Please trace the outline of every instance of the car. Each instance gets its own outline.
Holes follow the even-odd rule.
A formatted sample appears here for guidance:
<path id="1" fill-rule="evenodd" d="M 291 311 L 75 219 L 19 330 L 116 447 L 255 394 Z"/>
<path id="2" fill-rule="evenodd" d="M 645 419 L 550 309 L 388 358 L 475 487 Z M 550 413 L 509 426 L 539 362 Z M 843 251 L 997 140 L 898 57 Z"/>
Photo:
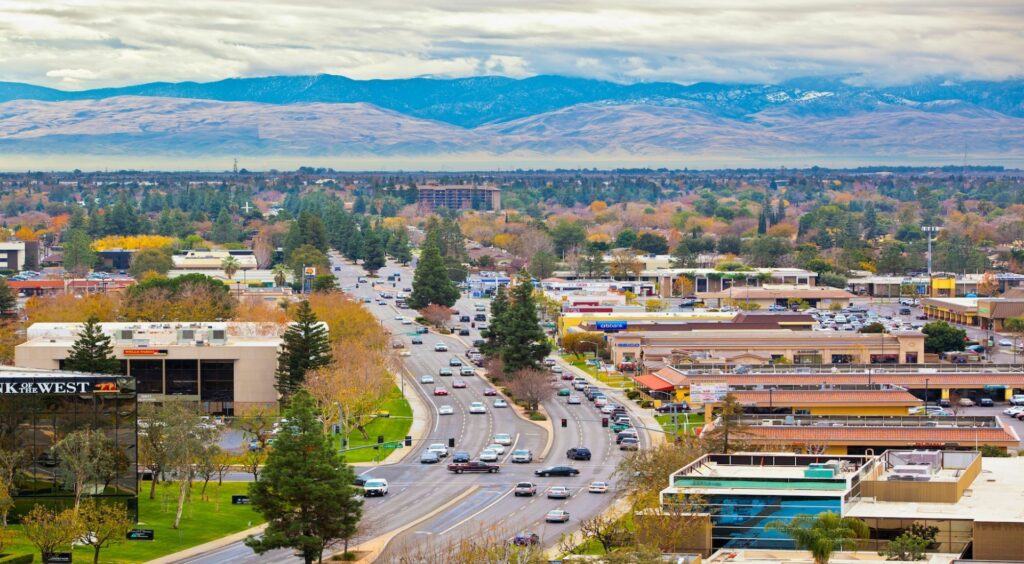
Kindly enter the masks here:
<path id="1" fill-rule="evenodd" d="M 483 390 L 483 395 L 486 396 L 496 396 L 497 394 L 496 390 L 492 388 L 488 387 Z"/>
<path id="2" fill-rule="evenodd" d="M 543 362 L 544 366 L 551 367 L 555 365 L 556 364 L 556 360 L 554 358 L 548 357 L 543 360 Z"/>
<path id="3" fill-rule="evenodd" d="M 448 448 L 444 443 L 433 443 L 428 446 L 427 451 L 430 452 L 435 452 L 441 458 L 447 457 L 449 453 Z"/>
<path id="4" fill-rule="evenodd" d="M 570 491 L 567 487 L 561 486 L 553 486 L 548 489 L 546 493 L 546 497 L 550 499 L 568 499 L 571 495 Z"/>
<path id="5" fill-rule="evenodd" d="M 463 463 L 453 463 L 448 465 L 447 469 L 452 472 L 458 474 L 469 472 L 476 472 L 495 473 L 500 471 L 500 468 L 497 464 L 493 464 L 480 461 L 471 461 Z"/>
<path id="6" fill-rule="evenodd" d="M 569 388 L 562 388 L 558 390 L 557 395 L 560 397 L 567 397 L 571 395 L 571 392 Z"/>
<path id="7" fill-rule="evenodd" d="M 493 449 L 485 448 L 479 455 L 478 459 L 483 462 L 497 462 L 499 457 L 499 453 Z"/>
<path id="8" fill-rule="evenodd" d="M 600 396 L 595 398 L 594 403 L 595 407 L 602 407 L 607 406 L 608 402 L 607 398 L 603 396 Z"/>
<path id="9" fill-rule="evenodd" d="M 448 346 L 444 343 L 439 343 L 441 342 L 434 344 L 434 351 L 437 352 L 447 352 L 448 350 Z"/>
<path id="10" fill-rule="evenodd" d="M 422 375 L 420 378 L 420 383 L 423 384 L 433 384 L 435 381 L 433 376 L 428 374 L 426 375 Z"/>
<path id="11" fill-rule="evenodd" d="M 412 337 L 411 340 L 411 344 L 416 345 L 424 344 L 422 338 L 418 337 Z"/>
<path id="12" fill-rule="evenodd" d="M 377 299 L 377 304 L 382 306 L 387 305 L 387 302 L 385 300 L 381 299 L 379 299 L 378 301 Z"/>
<path id="13" fill-rule="evenodd" d="M 1019 413 L 1024 412 L 1024 406 L 1012 406 L 1003 410 L 1003 414 L 1013 416 Z"/>
<path id="14" fill-rule="evenodd" d="M 899 315 L 911 315 L 912 313 L 911 309 L 908 307 L 903 307 L 899 309 Z"/>
<path id="15" fill-rule="evenodd" d="M 367 278 L 363 277 L 358 277 L 357 279 L 358 283 L 367 283 Z"/>
<path id="16" fill-rule="evenodd" d="M 473 368 L 468 366 L 465 366 L 461 368 L 459 372 L 461 376 L 474 376 L 475 372 Z"/>
<path id="17" fill-rule="evenodd" d="M 567 511 L 560 509 L 555 509 L 548 512 L 545 516 L 545 521 L 549 523 L 565 523 L 569 521 L 570 517 L 569 513 Z"/>
<path id="18" fill-rule="evenodd" d="M 533 461 L 533 457 L 532 452 L 528 449 L 518 449 L 513 451 L 510 460 L 514 463 L 529 463 Z"/>
<path id="19" fill-rule="evenodd" d="M 608 483 L 601 481 L 594 481 L 589 484 L 588 489 L 588 493 L 607 493 L 609 489 Z"/>
<path id="20" fill-rule="evenodd" d="M 422 326 L 418 326 L 415 331 L 418 334 L 427 334 L 429 331 L 428 327 Z"/>
<path id="21" fill-rule="evenodd" d="M 471 402 L 469 409 L 469 414 L 486 414 L 486 408 L 482 402 Z"/>
<path id="22" fill-rule="evenodd" d="M 616 444 L 621 444 L 622 441 L 627 438 L 631 438 L 638 439 L 637 432 L 633 429 L 627 429 L 616 434 Z"/>
<path id="23" fill-rule="evenodd" d="M 496 433 L 493 438 L 494 443 L 505 446 L 511 445 L 513 441 L 512 435 L 508 433 Z"/>
<path id="24" fill-rule="evenodd" d="M 408 357 L 412 356 L 412 352 L 408 350 L 402 350 L 399 354 L 400 357 Z"/>
<path id="25" fill-rule="evenodd" d="M 657 412 L 662 414 L 669 413 L 678 413 L 689 412 L 690 408 L 687 402 L 672 402 L 663 404 L 656 409 Z"/>
<path id="26" fill-rule="evenodd" d="M 433 391 L 433 395 L 436 396 L 447 396 L 449 393 L 446 388 L 442 387 L 435 387 Z"/>
<path id="27" fill-rule="evenodd" d="M 404 317 L 401 321 L 402 326 L 403 325 L 411 325 L 413 324 L 413 320 L 407 317 Z M 400 304 L 399 302 L 399 307 L 403 307 L 403 308 L 407 305 L 403 302 L 401 302 Z"/>
<path id="28" fill-rule="evenodd" d="M 994 406 L 994 402 L 991 398 L 985 397 L 979 399 L 978 404 L 979 406 L 984 407 L 992 407 Z"/>
<path id="29" fill-rule="evenodd" d="M 498 408 L 506 408 L 508 407 L 508 403 L 504 399 L 500 398 L 496 398 L 493 402 L 493 407 Z"/>
<path id="30" fill-rule="evenodd" d="M 405 347 L 404 343 L 400 341 L 397 340 L 392 342 L 392 348 L 395 349 L 401 349 Z"/>
<path id="31" fill-rule="evenodd" d="M 537 544 L 540 542 L 540 537 L 536 533 L 528 532 L 522 532 L 515 535 L 511 541 L 512 545 L 523 546 L 529 546 Z"/>
<path id="32" fill-rule="evenodd" d="M 1009 402 L 1011 405 L 1020 406 L 1024 406 L 1024 394 L 1016 394 L 1011 397 Z"/>
<path id="33" fill-rule="evenodd" d="M 612 423 L 610 426 L 611 431 L 617 433 L 624 430 L 631 428 L 631 425 L 626 424 L 622 423 Z"/>
<path id="34" fill-rule="evenodd" d="M 960 398 L 958 402 L 959 406 L 964 407 L 972 407 L 976 404 L 975 403 L 972 399 L 964 397 L 965 398 Z"/>
<path id="35" fill-rule="evenodd" d="M 486 315 L 481 313 L 476 313 L 474 316 L 474 322 L 485 322 L 487 319 Z"/>
<path id="36" fill-rule="evenodd" d="M 469 315 L 461 315 L 459 318 L 459 322 L 462 323 L 470 323 L 471 319 Z"/>
<path id="37" fill-rule="evenodd" d="M 495 441 L 491 443 L 483 448 L 495 450 L 499 455 L 503 455 L 506 451 L 505 445 L 503 445 Z"/>
<path id="38" fill-rule="evenodd" d="M 439 406 L 438 411 L 439 415 L 454 415 L 454 410 L 452 406 L 447 404 Z"/>
<path id="39" fill-rule="evenodd" d="M 461 359 L 455 356 L 454 356 L 449 359 L 449 366 L 454 367 L 461 367 L 463 363 L 462 363 Z"/>
<path id="40" fill-rule="evenodd" d="M 388 483 L 386 479 L 367 479 L 363 485 L 364 495 L 365 497 L 384 496 L 388 494 Z"/>
<path id="41" fill-rule="evenodd" d="M 570 405 L 577 405 L 581 404 L 581 399 L 578 395 L 572 394 L 567 397 L 566 403 Z"/>
<path id="42" fill-rule="evenodd" d="M 634 437 L 624 437 L 619 444 L 620 450 L 627 451 L 635 451 L 639 449 L 639 440 Z"/>
<path id="43" fill-rule="evenodd" d="M 436 452 L 428 451 L 423 452 L 420 457 L 420 464 L 434 464 L 440 462 L 440 456 Z"/>
<path id="44" fill-rule="evenodd" d="M 570 449 L 566 452 L 566 456 L 571 460 L 581 460 L 588 461 L 591 459 L 592 455 L 591 451 L 586 447 L 575 447 Z"/>
<path id="45" fill-rule="evenodd" d="M 534 474 L 541 477 L 560 476 L 570 477 L 578 475 L 580 472 L 579 470 L 570 466 L 551 466 L 541 469 L 535 470 Z"/>
<path id="46" fill-rule="evenodd" d="M 537 489 L 536 485 L 531 482 L 518 482 L 514 489 L 514 497 L 525 496 L 535 496 Z"/>
<path id="47" fill-rule="evenodd" d="M 550 372 L 561 375 L 562 374 L 564 369 L 560 366 L 559 365 L 555 365 L 550 367 Z"/>
<path id="48" fill-rule="evenodd" d="M 468 462 L 472 459 L 469 453 L 465 451 L 456 451 L 452 456 L 451 462 L 456 463 L 461 463 Z"/>
<path id="49" fill-rule="evenodd" d="M 459 336 L 469 336 L 471 333 L 470 329 L 464 326 L 458 328 L 457 332 Z"/>
<path id="50" fill-rule="evenodd" d="M 465 381 L 459 378 L 455 378 L 452 383 L 452 387 L 455 388 L 462 389 L 467 387 L 467 385 Z"/>

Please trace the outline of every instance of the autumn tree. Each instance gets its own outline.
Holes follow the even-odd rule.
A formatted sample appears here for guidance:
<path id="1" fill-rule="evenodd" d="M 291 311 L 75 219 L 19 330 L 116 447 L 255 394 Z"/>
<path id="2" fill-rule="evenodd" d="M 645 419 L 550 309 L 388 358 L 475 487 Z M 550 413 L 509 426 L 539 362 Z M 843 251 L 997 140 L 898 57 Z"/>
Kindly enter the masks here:
<path id="1" fill-rule="evenodd" d="M 445 327 L 451 319 L 451 309 L 442 305 L 436 304 L 431 304 L 420 310 L 420 314 L 427 322 L 436 327 Z"/>
<path id="2" fill-rule="evenodd" d="M 173 267 L 173 263 L 169 249 L 165 248 L 149 248 L 135 252 L 132 258 L 130 271 L 137 279 L 142 277 L 146 272 L 155 272 L 162 275 L 166 275 Z"/>
<path id="3" fill-rule="evenodd" d="M 127 534 L 135 526 L 135 521 L 129 513 L 125 504 L 121 503 L 101 503 L 93 499 L 83 505 L 78 512 L 82 529 L 88 533 L 82 536 L 81 542 L 94 548 L 93 563 L 99 564 L 101 549 L 124 542 Z"/>
<path id="4" fill-rule="evenodd" d="M 329 365 L 312 370 L 307 374 L 304 386 L 319 406 L 325 428 L 338 423 L 346 440 L 352 430 L 358 431 L 364 439 L 370 438 L 365 426 L 386 401 L 394 387 L 394 379 L 390 371 L 396 367 L 388 349 L 373 349 L 358 341 L 339 341 L 334 344 L 333 362 Z"/>
<path id="5" fill-rule="evenodd" d="M 119 294 L 108 292 L 106 293 L 93 293 L 79 296 L 71 294 L 58 294 L 50 296 L 32 296 L 25 303 L 25 313 L 29 323 L 60 322 L 81 323 L 92 317 L 102 322 L 117 321 L 121 307 L 121 299 Z"/>
<path id="6" fill-rule="evenodd" d="M 639 277 L 643 270 L 644 266 L 643 262 L 637 258 L 633 251 L 620 250 L 613 253 L 611 262 L 609 263 L 608 270 L 609 274 L 616 279 L 632 277 Z"/>
<path id="7" fill-rule="evenodd" d="M 605 350 L 606 346 L 603 333 L 597 332 L 580 332 L 576 333 L 568 333 L 561 338 L 561 346 L 563 350 L 574 355 L 578 358 L 589 352 L 598 355 Z"/>
<path id="8" fill-rule="evenodd" d="M 82 536 L 84 530 L 76 509 L 65 509 L 60 511 L 39 505 L 35 505 L 33 509 L 21 518 L 22 531 L 25 536 L 40 552 L 45 562 L 46 556 L 64 549 L 70 550 L 73 542 Z"/>
<path id="9" fill-rule="evenodd" d="M 977 288 L 978 294 L 985 296 L 993 296 L 998 290 L 999 286 L 999 282 L 996 274 L 990 271 L 986 271 L 982 276 L 978 283 Z"/>
<path id="10" fill-rule="evenodd" d="M 553 395 L 554 391 L 549 382 L 550 375 L 546 371 L 530 368 L 526 368 L 517 371 L 508 378 L 508 389 L 517 402 L 522 402 L 525 408 L 531 412 L 536 412 L 541 404 Z"/>

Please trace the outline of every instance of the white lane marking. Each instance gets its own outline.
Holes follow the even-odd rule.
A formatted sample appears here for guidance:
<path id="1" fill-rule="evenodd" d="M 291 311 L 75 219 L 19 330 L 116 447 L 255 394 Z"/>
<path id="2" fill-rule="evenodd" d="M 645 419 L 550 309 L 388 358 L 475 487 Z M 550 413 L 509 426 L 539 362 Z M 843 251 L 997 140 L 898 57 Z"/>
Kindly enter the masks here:
<path id="1" fill-rule="evenodd" d="M 492 502 L 486 505 L 476 512 L 443 531 L 439 533 L 439 536 L 444 535 L 453 530 L 459 527 L 463 524 L 473 519 L 477 516 L 489 509 L 498 503 L 513 492 L 515 488 L 511 488 Z"/>
<path id="2" fill-rule="evenodd" d="M 518 443 L 520 437 L 520 433 L 517 433 L 513 442 L 510 446 L 507 453 L 501 463 L 507 463 Z"/>

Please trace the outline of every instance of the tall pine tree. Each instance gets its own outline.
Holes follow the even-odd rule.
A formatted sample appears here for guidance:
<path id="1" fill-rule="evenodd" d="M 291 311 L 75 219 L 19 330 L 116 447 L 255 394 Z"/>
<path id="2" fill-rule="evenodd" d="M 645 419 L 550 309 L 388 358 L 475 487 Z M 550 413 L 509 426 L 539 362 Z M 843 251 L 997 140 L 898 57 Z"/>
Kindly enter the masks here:
<path id="1" fill-rule="evenodd" d="M 288 422 L 276 436 L 274 446 L 268 457 L 260 480 L 249 484 L 252 507 L 263 515 L 268 524 L 262 537 L 248 537 L 244 543 L 259 554 L 278 548 L 291 548 L 308 564 L 319 561 L 326 546 L 336 540 L 351 538 L 355 533 L 362 514 L 362 504 L 353 485 L 355 475 L 323 431 L 314 401 L 306 391 L 294 395 L 285 415 Z"/>
<path id="2" fill-rule="evenodd" d="M 97 316 L 90 316 L 79 333 L 72 347 L 70 354 L 64 361 L 64 370 L 104 374 L 121 374 L 121 363 L 114 355 L 110 337 L 102 332 Z"/>
<path id="3" fill-rule="evenodd" d="M 442 305 L 446 307 L 453 307 L 460 295 L 460 291 L 452 281 L 446 268 L 438 246 L 434 240 L 427 238 L 422 249 L 421 256 L 414 275 L 412 290 L 407 302 L 412 309 L 420 310 L 431 304 Z"/>
<path id="4" fill-rule="evenodd" d="M 488 329 L 484 332 L 485 342 L 481 349 L 483 353 L 491 357 L 500 356 L 501 352 L 501 340 L 504 333 L 504 317 L 508 309 L 508 294 L 504 286 L 499 286 L 491 303 L 490 311 L 491 313 L 491 321 Z"/>
<path id="5" fill-rule="evenodd" d="M 538 368 L 543 359 L 550 351 L 550 344 L 543 330 L 540 326 L 532 281 L 528 273 L 521 270 L 515 286 L 510 290 L 509 303 L 505 312 L 501 315 L 499 343 L 500 355 L 505 373 L 510 374 L 525 368 Z"/>
<path id="6" fill-rule="evenodd" d="M 395 260 L 404 265 L 409 263 L 412 259 L 412 254 L 409 241 L 408 232 L 404 227 L 400 227 L 389 240 L 388 247 L 388 254 Z"/>
<path id="7" fill-rule="evenodd" d="M 278 367 L 276 372 L 277 388 L 285 400 L 303 386 L 307 371 L 326 366 L 332 361 L 328 331 L 324 324 L 320 322 L 307 301 L 302 301 L 298 307 L 294 323 L 289 326 L 283 337 L 282 348 L 278 357 Z"/>
<path id="8" fill-rule="evenodd" d="M 380 229 L 370 228 L 366 234 L 363 247 L 363 268 L 372 275 L 375 275 L 377 271 L 385 266 L 386 262 L 385 246 Z"/>

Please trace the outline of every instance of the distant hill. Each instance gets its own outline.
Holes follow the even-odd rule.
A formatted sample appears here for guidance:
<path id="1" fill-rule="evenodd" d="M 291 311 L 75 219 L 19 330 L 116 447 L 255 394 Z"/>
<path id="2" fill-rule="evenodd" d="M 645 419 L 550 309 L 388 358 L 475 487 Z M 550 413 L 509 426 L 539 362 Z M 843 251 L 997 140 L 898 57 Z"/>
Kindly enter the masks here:
<path id="1" fill-rule="evenodd" d="M 950 83 L 938 80 L 902 87 L 876 88 L 850 86 L 842 77 L 799 79 L 776 85 L 748 85 L 647 83 L 626 85 L 603 81 L 544 75 L 520 80 L 498 77 L 356 81 L 336 75 L 234 79 L 208 83 L 156 83 L 117 88 L 70 92 L 17 83 L 0 83 L 0 151 L 21 155 L 159 155 L 169 157 L 267 155 L 323 156 L 346 155 L 447 155 L 463 153 L 569 155 L 714 155 L 722 157 L 777 156 L 838 156 L 862 160 L 958 155 L 968 148 L 972 154 L 1019 157 L 1024 153 L 1024 81 Z"/>

